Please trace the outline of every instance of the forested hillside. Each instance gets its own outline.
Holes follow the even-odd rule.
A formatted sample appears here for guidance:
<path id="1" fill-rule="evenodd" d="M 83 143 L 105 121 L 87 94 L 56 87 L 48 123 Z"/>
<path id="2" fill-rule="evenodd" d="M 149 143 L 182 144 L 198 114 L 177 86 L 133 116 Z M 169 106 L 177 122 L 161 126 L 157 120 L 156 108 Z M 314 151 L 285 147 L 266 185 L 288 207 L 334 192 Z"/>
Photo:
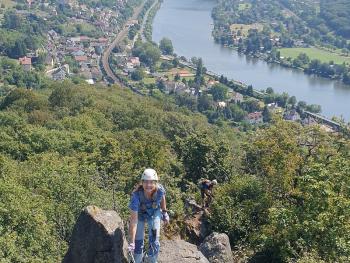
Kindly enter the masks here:
<path id="1" fill-rule="evenodd" d="M 283 40 L 281 44 L 286 47 L 293 46 L 293 41 L 306 43 L 310 45 L 330 45 L 339 48 L 349 49 L 346 39 L 350 38 L 349 31 L 349 15 L 350 5 L 348 1 L 344 0 L 327 1 L 327 0 L 316 1 L 312 0 L 268 0 L 264 1 L 246 0 L 242 1 L 234 0 L 219 0 L 217 5 L 213 11 L 213 18 L 215 22 L 214 37 L 225 36 L 224 32 L 231 33 L 228 27 L 233 24 L 244 25 L 258 23 L 252 28 L 261 31 L 265 27 L 264 34 L 272 32 Z M 244 36 L 245 27 L 240 32 L 239 36 Z"/>
<path id="2" fill-rule="evenodd" d="M 349 65 L 350 37 L 349 13 L 350 7 L 349 1 L 339 0 L 334 1 L 296 0 L 267 0 L 263 1 L 249 0 L 219 0 L 212 12 L 214 23 L 213 35 L 216 42 L 236 48 L 241 53 L 250 54 L 270 62 L 276 62 L 283 66 L 302 69 L 309 74 L 313 74 L 332 79 L 340 79 L 346 84 L 350 83 Z"/>
<path id="3" fill-rule="evenodd" d="M 126 219 L 129 195 L 144 168 L 153 166 L 159 173 L 161 182 L 167 190 L 168 207 L 174 211 L 178 222 L 184 212 L 184 200 L 188 197 L 199 198 L 197 186 L 198 179 L 206 177 L 219 180 L 210 219 L 214 230 L 227 233 L 236 254 L 253 262 L 288 262 L 292 260 L 302 262 L 321 262 L 321 258 L 326 262 L 347 262 L 350 258 L 350 161 L 350 142 L 343 136 L 324 132 L 316 126 L 305 128 L 298 124 L 276 119 L 270 126 L 251 133 L 239 132 L 230 127 L 209 125 L 204 115 L 177 106 L 167 98 L 158 100 L 139 96 L 115 86 L 109 88 L 84 85 L 75 85 L 70 82 L 51 84 L 45 89 L 39 90 L 13 89 L 0 100 L 0 262 L 59 262 L 66 251 L 72 228 L 79 213 L 84 206 L 94 204 L 107 209 L 116 209 Z"/>
<path id="4" fill-rule="evenodd" d="M 346 0 L 337 0 L 331 1 L 321 0 L 320 5 L 321 16 L 330 28 L 335 31 L 335 33 L 342 36 L 346 38 L 350 38 L 350 2 Z"/>
<path id="5" fill-rule="evenodd" d="M 232 129 L 222 129 L 209 125 L 203 116 L 180 109 L 170 102 L 153 100 L 139 97 L 128 91 L 117 88 L 92 88 L 88 86 L 73 86 L 69 82 L 55 85 L 46 90 L 34 91 L 16 88 L 1 100 L 0 127 L 0 262 L 59 262 L 66 250 L 71 231 L 77 217 L 83 207 L 89 204 L 95 204 L 105 208 L 115 208 L 124 215 L 131 190 L 140 177 L 142 170 L 146 167 L 154 167 L 159 172 L 162 182 L 168 190 L 169 207 L 178 213 L 182 213 L 182 198 L 185 194 L 181 193 L 192 180 L 192 169 L 197 169 L 197 176 L 219 177 L 223 168 L 230 174 L 233 166 L 238 136 Z M 192 143 L 197 143 L 198 155 L 191 155 L 199 162 L 197 167 L 184 167 L 185 163 L 181 162 L 181 154 L 190 155 Z"/>

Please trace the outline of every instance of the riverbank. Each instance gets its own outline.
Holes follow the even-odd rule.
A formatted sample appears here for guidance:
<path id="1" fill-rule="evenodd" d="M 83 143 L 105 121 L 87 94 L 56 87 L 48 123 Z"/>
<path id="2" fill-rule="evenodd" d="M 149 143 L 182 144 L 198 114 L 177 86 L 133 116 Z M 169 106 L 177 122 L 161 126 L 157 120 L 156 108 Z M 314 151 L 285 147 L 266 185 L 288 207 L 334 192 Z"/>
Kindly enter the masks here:
<path id="1" fill-rule="evenodd" d="M 253 5 L 239 7 L 246 1 L 238 0 L 225 0 L 217 2 L 212 10 L 211 15 L 214 22 L 214 26 L 212 33 L 216 42 L 222 44 L 232 45 L 238 47 L 239 51 L 247 54 L 252 53 L 257 54 L 262 53 L 267 55 L 273 61 L 277 59 L 285 66 L 293 68 L 296 67 L 301 67 L 305 69 L 306 73 L 312 73 L 322 77 L 340 80 L 346 83 L 350 83 L 350 69 L 349 62 L 350 44 L 347 39 L 340 36 L 335 33 L 324 24 L 323 30 L 309 21 L 311 17 L 322 19 L 322 15 L 315 14 L 311 9 L 317 7 L 317 2 L 312 8 L 303 2 L 298 8 L 295 5 L 281 4 L 277 1 L 268 5 L 260 1 Z M 332 53 L 327 50 L 315 48 L 321 46 L 328 48 L 334 48 Z M 290 53 L 287 55 L 279 55 L 281 53 Z M 343 19 L 345 14 L 339 14 Z M 226 8 L 229 3 L 230 8 Z"/>
<path id="2" fill-rule="evenodd" d="M 316 59 L 314 56 L 310 58 L 307 49 L 312 49 L 312 47 L 308 48 L 289 48 L 277 49 L 274 54 L 279 53 L 278 55 L 272 55 L 271 56 L 272 52 L 264 53 L 259 52 L 257 53 L 247 53 L 240 51 L 237 46 L 233 46 L 223 45 L 225 48 L 229 48 L 234 50 L 243 55 L 253 58 L 259 59 L 264 61 L 268 63 L 274 63 L 286 68 L 299 70 L 308 75 L 313 75 L 327 79 L 341 81 L 346 85 L 350 85 L 350 77 L 349 68 L 350 58 L 347 60 L 342 60 L 344 64 L 339 64 L 339 57 L 337 61 L 329 60 L 329 63 L 325 62 L 325 58 Z M 291 53 L 288 49 L 294 49 L 298 50 L 305 51 L 297 54 L 295 52 Z"/>
<path id="3" fill-rule="evenodd" d="M 120 81 L 126 86 L 140 94 L 147 94 L 155 89 L 159 83 L 156 81 L 155 76 L 159 76 L 157 78 L 166 78 L 170 87 L 173 80 L 169 80 L 166 70 L 163 75 L 161 69 L 165 65 L 170 66 L 169 62 L 173 64 L 177 57 L 168 56 L 167 58 L 163 58 L 163 62 L 154 67 L 152 73 L 150 73 L 150 69 L 146 67 L 143 74 L 137 67 L 133 69 L 127 69 L 123 64 L 114 65 L 113 67 L 117 66 L 120 70 L 118 72 L 114 72 Z M 217 81 L 219 81 L 223 84 L 229 87 L 234 91 L 249 97 L 253 97 L 261 101 L 262 104 L 267 104 L 276 102 L 284 108 L 288 100 L 292 98 L 288 94 L 262 91 L 263 90 L 253 89 L 252 86 L 245 83 L 234 78 L 229 78 L 222 74 L 215 73 L 215 71 L 207 70 L 206 75 L 210 78 L 205 80 L 207 83 L 211 79 Z M 196 66 L 188 61 L 177 58 L 177 63 L 191 70 L 195 73 L 197 70 Z M 140 82 L 140 83 L 132 81 L 129 78 L 133 79 L 132 74 L 135 69 L 140 74 L 146 76 L 145 82 Z M 147 21 L 149 12 L 158 4 L 154 1 L 149 7 L 142 17 L 143 21 L 139 20 L 142 25 L 145 25 L 145 21 Z M 340 123 L 338 126 L 325 116 L 317 115 L 317 119 L 323 122 L 334 124 L 334 127 L 341 127 Z M 299 102 L 307 109 L 311 111 L 318 109 L 317 105 L 308 105 L 304 102 Z M 194 81 L 190 78 L 185 81 L 179 81 L 180 85 L 187 86 L 187 81 Z M 131 59 L 130 55 L 126 55 L 126 59 L 127 61 Z M 138 34 L 142 33 L 143 27 L 141 27 Z M 294 97 L 294 105 L 298 104 Z M 147 43 L 151 45 L 153 43 Z M 176 66 L 171 66 L 176 68 Z M 318 110 L 314 112 L 319 112 Z"/>
<path id="4" fill-rule="evenodd" d="M 207 74 L 208 76 L 218 80 L 221 78 L 223 78 L 227 80 L 232 85 L 239 88 L 235 88 L 236 91 L 240 91 L 244 93 L 245 94 L 247 89 L 249 85 L 235 79 L 227 79 L 227 78 L 216 73 L 208 70 Z M 257 89 L 253 89 L 253 93 L 257 99 L 262 100 L 266 94 Z M 179 60 L 179 63 L 184 66 L 193 70 L 194 71 L 196 71 L 196 68 L 192 64 L 185 61 Z M 316 115 L 318 116 L 317 118 L 322 121 L 331 122 L 327 117 L 320 115 Z M 153 17 L 148 17 L 146 15 L 144 19 L 146 19 L 148 23 L 152 22 Z M 155 82 L 148 78 L 147 83 L 151 84 Z M 168 61 L 172 61 L 175 57 L 170 57 L 169 59 L 168 57 Z M 153 4 L 152 7 L 148 10 L 149 12 L 152 8 L 153 10 Z M 143 26 L 145 23 L 145 21 L 143 21 Z M 142 27 L 141 29 L 141 34 L 142 32 Z M 259 57 L 260 59 L 263 57 Z"/>
<path id="5" fill-rule="evenodd" d="M 159 42 L 164 36 L 172 40 L 175 52 L 180 56 L 189 58 L 194 57 L 201 57 L 208 70 L 238 81 L 252 86 L 259 91 L 271 87 L 275 91 L 279 93 L 285 92 L 292 96 L 296 96 L 299 100 L 307 102 L 310 104 L 318 104 L 322 106 L 323 112 L 322 114 L 330 118 L 334 116 L 343 117 L 346 121 L 350 121 L 350 113 L 348 110 L 348 102 L 350 98 L 350 91 L 349 86 L 340 82 L 306 74 L 300 70 L 283 67 L 275 63 L 267 63 L 263 60 L 243 55 L 231 49 L 223 47 L 213 41 L 212 34 L 212 27 L 213 21 L 211 17 L 211 12 L 215 5 L 214 1 L 186 0 L 164 0 L 164 1 L 154 20 L 152 37 L 153 41 Z"/>
<path id="6" fill-rule="evenodd" d="M 233 11 L 229 13 L 227 19 L 222 19 L 221 13 L 223 12 L 221 4 L 214 7 L 211 15 L 214 22 L 214 26 L 211 32 L 216 43 L 228 47 L 235 47 L 241 53 L 261 58 L 268 62 L 277 62 L 285 67 L 303 69 L 306 74 L 313 74 L 325 78 L 342 81 L 345 85 L 350 85 L 350 60 L 349 56 L 316 47 L 316 43 L 308 42 L 303 36 L 296 36 L 291 33 L 281 33 L 281 28 L 273 26 L 274 22 L 270 21 L 261 22 L 261 20 L 255 20 L 255 23 L 249 20 L 236 24 L 240 19 L 232 18 L 238 14 L 242 15 L 239 10 Z M 344 48 L 341 52 L 349 54 L 350 50 L 350 45 L 349 48 Z M 278 20 L 283 28 L 286 26 L 283 22 Z M 219 13 L 218 9 L 222 10 Z"/>
<path id="7" fill-rule="evenodd" d="M 305 47 L 279 48 L 278 51 L 280 51 L 282 57 L 287 58 L 295 59 L 296 58 L 302 53 L 306 54 L 310 59 L 311 60 L 315 59 L 319 59 L 321 63 L 328 63 L 332 61 L 336 64 L 340 65 L 346 63 L 344 64 L 350 65 L 350 56 L 333 52 L 328 51 L 315 46 L 311 46 L 309 47 Z"/>
<path id="8" fill-rule="evenodd" d="M 208 119 L 213 123 L 225 121 L 230 125 L 235 125 L 245 129 L 252 128 L 256 125 L 262 125 L 271 121 L 270 113 L 274 112 L 289 120 L 291 112 L 296 120 L 308 125 L 318 122 L 323 124 L 328 131 L 341 131 L 341 125 L 320 115 L 308 112 L 318 108 L 311 105 L 297 103 L 296 99 L 284 94 L 279 94 L 269 91 L 262 91 L 254 90 L 251 86 L 204 69 L 203 64 L 200 59 L 192 59 L 188 61 L 184 58 L 168 55 L 161 56 L 159 61 L 151 64 L 147 57 L 161 50 L 156 43 L 150 42 L 135 41 L 145 28 L 142 26 L 131 42 L 136 44 L 123 52 L 115 55 L 122 59 L 111 67 L 119 69 L 113 72 L 120 83 L 141 95 L 148 95 L 157 97 L 170 95 L 181 106 L 185 106 L 192 110 L 202 112 L 207 115 Z M 139 22 L 145 25 L 149 12 L 157 3 L 147 4 L 139 18 Z M 143 52 L 150 49 L 154 50 L 147 55 Z M 223 95 L 214 94 L 218 91 Z M 223 108 L 225 113 L 221 116 Z M 311 117 L 313 121 L 309 122 Z"/>
<path id="9" fill-rule="evenodd" d="M 162 1 L 163 0 L 155 0 L 151 7 L 148 9 L 142 22 L 140 33 L 142 41 L 144 42 L 147 41 L 152 42 L 152 24 L 155 16 L 161 5 Z"/>

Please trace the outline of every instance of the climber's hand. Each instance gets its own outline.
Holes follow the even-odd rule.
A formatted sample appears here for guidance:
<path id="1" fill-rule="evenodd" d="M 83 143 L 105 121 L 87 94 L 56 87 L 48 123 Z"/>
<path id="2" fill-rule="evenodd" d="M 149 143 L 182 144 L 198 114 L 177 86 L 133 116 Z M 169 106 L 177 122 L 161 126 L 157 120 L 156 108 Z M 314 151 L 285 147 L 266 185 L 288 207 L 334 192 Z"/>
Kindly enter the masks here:
<path id="1" fill-rule="evenodd" d="M 128 251 L 132 253 L 134 252 L 135 248 L 135 243 L 130 243 L 128 246 Z"/>
<path id="2" fill-rule="evenodd" d="M 165 211 L 162 212 L 162 217 L 161 218 L 164 223 L 167 224 L 170 222 L 170 218 L 167 212 Z"/>

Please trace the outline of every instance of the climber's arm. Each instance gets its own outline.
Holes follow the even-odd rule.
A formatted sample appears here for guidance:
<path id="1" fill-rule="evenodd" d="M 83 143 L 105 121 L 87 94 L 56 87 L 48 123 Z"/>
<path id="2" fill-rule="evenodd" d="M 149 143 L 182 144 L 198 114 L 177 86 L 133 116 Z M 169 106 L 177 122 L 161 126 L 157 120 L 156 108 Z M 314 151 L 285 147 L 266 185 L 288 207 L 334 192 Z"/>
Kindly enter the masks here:
<path id="1" fill-rule="evenodd" d="M 162 196 L 160 207 L 161 205 L 162 214 L 161 219 L 165 222 L 163 223 L 168 224 L 170 220 L 166 207 L 166 202 L 165 195 Z"/>
<path id="2" fill-rule="evenodd" d="M 136 211 L 130 210 L 131 214 L 130 216 L 129 229 L 129 243 L 135 243 L 135 238 L 137 226 L 138 218 L 138 212 Z"/>
<path id="3" fill-rule="evenodd" d="M 163 195 L 161 200 L 161 204 L 160 204 L 162 212 L 163 211 L 167 211 L 166 206 L 166 202 L 165 195 Z"/>

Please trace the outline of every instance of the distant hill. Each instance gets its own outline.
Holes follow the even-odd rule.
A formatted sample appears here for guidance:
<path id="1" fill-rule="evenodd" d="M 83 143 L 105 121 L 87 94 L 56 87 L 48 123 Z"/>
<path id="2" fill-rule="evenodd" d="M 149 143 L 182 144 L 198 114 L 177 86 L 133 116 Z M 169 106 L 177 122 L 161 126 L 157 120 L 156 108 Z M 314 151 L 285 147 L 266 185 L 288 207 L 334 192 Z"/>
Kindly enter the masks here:
<path id="1" fill-rule="evenodd" d="M 325 21 L 328 26 L 337 34 L 346 38 L 350 39 L 350 1 L 346 0 L 332 0 L 334 1 L 320 0 L 320 15 Z"/>

